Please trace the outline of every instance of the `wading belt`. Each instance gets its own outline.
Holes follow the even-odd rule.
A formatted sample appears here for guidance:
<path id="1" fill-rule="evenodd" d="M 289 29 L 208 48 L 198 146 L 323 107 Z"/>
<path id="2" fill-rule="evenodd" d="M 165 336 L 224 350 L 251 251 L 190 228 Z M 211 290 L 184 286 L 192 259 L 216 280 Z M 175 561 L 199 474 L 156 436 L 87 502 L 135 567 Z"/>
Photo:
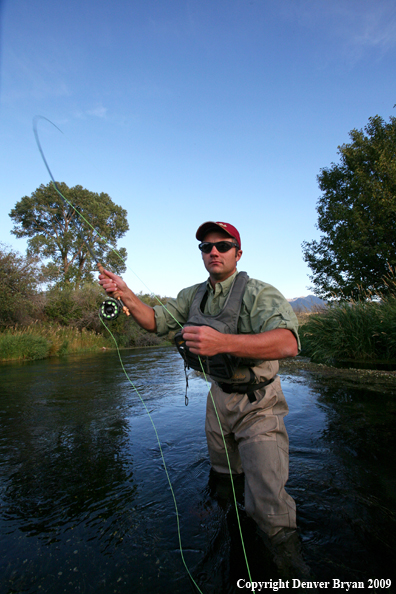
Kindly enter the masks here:
<path id="1" fill-rule="evenodd" d="M 254 392 L 265 387 L 273 382 L 274 378 L 258 383 L 254 384 L 250 383 L 238 384 L 222 383 L 218 383 L 219 387 L 227 394 L 236 393 L 247 394 L 250 403 L 254 403 L 257 399 Z"/>

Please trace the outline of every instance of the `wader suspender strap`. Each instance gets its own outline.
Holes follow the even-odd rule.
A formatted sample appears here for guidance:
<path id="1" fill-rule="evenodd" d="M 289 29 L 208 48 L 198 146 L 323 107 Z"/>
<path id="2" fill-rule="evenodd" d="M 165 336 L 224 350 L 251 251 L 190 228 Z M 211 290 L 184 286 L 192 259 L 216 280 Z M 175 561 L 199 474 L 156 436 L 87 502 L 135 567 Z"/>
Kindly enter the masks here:
<path id="1" fill-rule="evenodd" d="M 201 308 L 202 313 L 204 313 L 204 309 L 209 296 L 209 292 L 207 289 L 203 297 L 200 306 L 200 310 Z"/>

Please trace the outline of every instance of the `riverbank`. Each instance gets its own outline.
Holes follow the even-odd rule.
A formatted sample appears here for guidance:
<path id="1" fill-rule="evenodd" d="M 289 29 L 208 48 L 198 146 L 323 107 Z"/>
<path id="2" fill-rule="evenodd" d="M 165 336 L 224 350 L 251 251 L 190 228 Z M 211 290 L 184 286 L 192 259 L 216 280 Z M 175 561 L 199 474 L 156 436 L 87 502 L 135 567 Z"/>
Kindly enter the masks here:
<path id="1" fill-rule="evenodd" d="M 20 329 L 16 327 L 0 333 L 0 362 L 4 363 L 11 362 L 39 360 L 67 355 L 73 355 L 116 349 L 112 338 L 90 330 L 47 324 L 33 324 L 27 327 Z M 150 341 L 151 335 L 148 335 L 148 340 L 145 335 L 138 345 L 131 346 L 119 345 L 119 349 L 159 347 L 172 346 L 169 340 L 161 340 L 154 337 L 156 341 Z"/>
<path id="2" fill-rule="evenodd" d="M 285 359 L 280 362 L 280 369 L 281 373 L 297 375 L 306 371 L 324 377 L 335 377 L 344 378 L 346 382 L 350 380 L 356 383 L 361 384 L 368 388 L 371 386 L 376 389 L 380 389 L 383 386 L 396 387 L 396 371 L 388 371 L 372 369 L 342 368 L 321 364 L 311 362 L 309 357 L 298 356 L 292 359 Z"/>

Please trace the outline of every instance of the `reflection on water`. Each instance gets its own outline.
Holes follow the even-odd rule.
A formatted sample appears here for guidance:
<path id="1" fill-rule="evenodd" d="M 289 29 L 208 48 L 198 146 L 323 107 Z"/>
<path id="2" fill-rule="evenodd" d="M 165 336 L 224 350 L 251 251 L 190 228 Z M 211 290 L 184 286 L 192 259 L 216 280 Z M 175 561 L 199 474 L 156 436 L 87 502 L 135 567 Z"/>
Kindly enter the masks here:
<path id="1" fill-rule="evenodd" d="M 0 366 L 0 593 L 92 592 L 96 594 L 142 592 L 169 594 L 195 592 L 180 558 L 175 511 L 152 425 L 134 389 L 128 384 L 115 353 Z M 305 555 L 316 577 L 322 580 L 340 579 L 347 581 L 392 578 L 396 545 L 395 530 L 396 491 L 394 466 L 396 401 L 394 391 L 380 393 L 337 379 L 322 378 L 305 373 L 283 376 L 283 387 L 291 411 L 286 421 L 290 439 L 291 463 L 288 490 L 296 500 Z M 227 485 L 215 485 L 210 475 L 204 432 L 206 385 L 201 378 L 190 379 L 189 406 L 185 408 L 183 363 L 172 349 L 126 350 L 122 355 L 128 372 L 144 399 L 156 425 L 178 505 L 185 561 L 203 593 L 238 592 L 236 580 L 247 577 L 235 513 L 227 496 Z M 243 498 L 240 484 L 237 489 L 247 553 L 253 579 L 262 581 L 277 577 L 255 534 L 255 526 L 243 513 Z"/>

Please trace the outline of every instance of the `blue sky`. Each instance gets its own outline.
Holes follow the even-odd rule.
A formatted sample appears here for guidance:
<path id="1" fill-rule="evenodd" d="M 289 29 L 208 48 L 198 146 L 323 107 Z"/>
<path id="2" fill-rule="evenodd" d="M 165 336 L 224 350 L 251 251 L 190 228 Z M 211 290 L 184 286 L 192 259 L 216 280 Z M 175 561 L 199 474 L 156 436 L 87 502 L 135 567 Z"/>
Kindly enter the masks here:
<path id="1" fill-rule="evenodd" d="M 94 192 L 107 192 L 115 202 L 127 210 L 130 230 L 120 243 L 127 248 L 129 269 L 124 277 L 134 290 L 174 296 L 182 288 L 207 278 L 194 237 L 197 227 L 206 220 L 228 221 L 239 228 L 244 253 L 238 269 L 276 286 L 288 299 L 309 293 L 309 270 L 302 258 L 301 242 L 317 238 L 315 205 L 320 194 L 316 178 L 321 168 L 338 161 L 337 146 L 348 141 L 350 129 L 364 127 L 370 117 L 379 114 L 386 120 L 396 112 L 396 2 L 390 0 L 70 0 L 0 0 L 1 14 L 0 135 L 0 240 L 24 253 L 26 242 L 11 235 L 12 222 L 8 214 L 18 200 L 50 181 L 33 137 L 32 118 L 39 113 L 61 128 L 63 135 L 43 121 L 38 125 L 44 152 L 56 179 L 70 186 L 79 184 Z"/>

